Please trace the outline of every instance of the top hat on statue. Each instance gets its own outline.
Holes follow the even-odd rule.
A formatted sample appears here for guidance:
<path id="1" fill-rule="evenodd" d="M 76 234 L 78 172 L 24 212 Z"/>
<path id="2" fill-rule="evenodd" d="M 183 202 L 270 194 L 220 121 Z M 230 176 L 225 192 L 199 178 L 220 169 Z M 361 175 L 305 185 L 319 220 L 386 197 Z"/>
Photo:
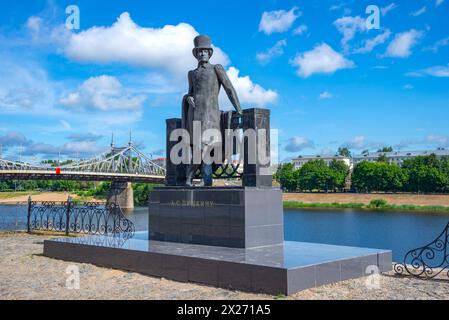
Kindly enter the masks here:
<path id="1" fill-rule="evenodd" d="M 205 35 L 198 35 L 198 36 L 194 38 L 194 48 L 192 51 L 194 56 L 196 57 L 197 50 L 206 49 L 210 50 L 210 55 L 211 57 L 213 53 L 213 49 L 211 45 L 211 40 L 209 36 Z"/>

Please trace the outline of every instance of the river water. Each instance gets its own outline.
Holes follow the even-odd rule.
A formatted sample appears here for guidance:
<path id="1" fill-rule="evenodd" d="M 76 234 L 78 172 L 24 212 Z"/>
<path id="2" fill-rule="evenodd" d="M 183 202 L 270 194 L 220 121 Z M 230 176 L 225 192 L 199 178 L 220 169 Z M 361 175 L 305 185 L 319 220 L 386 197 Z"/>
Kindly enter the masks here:
<path id="1" fill-rule="evenodd" d="M 307 209 L 293 210 L 289 209 L 284 211 L 285 239 L 291 241 L 315 242 L 320 243 L 388 249 L 393 250 L 393 260 L 400 262 L 408 250 L 422 246 L 434 240 L 442 231 L 449 221 L 449 214 L 397 212 L 368 211 L 358 210 L 325 210 Z M 27 208 L 25 204 L 12 204 L 8 205 L 0 205 L 0 230 L 26 230 L 26 214 Z M 126 216 L 134 222 L 137 231 L 148 230 L 148 208 L 137 208 L 133 210 L 126 212 Z"/>

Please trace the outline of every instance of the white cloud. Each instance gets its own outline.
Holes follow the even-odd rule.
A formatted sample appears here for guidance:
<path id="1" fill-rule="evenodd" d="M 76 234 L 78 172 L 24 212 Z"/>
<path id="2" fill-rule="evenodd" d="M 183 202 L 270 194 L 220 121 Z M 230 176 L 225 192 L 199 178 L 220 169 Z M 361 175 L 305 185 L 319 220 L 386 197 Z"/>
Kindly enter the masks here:
<path id="1" fill-rule="evenodd" d="M 146 97 L 142 95 L 131 96 L 126 93 L 122 85 L 117 78 L 105 75 L 103 75 L 96 77 L 92 77 L 85 81 L 80 87 L 78 91 L 70 93 L 59 101 L 64 106 L 70 108 L 80 108 L 89 109 L 91 108 L 103 111 L 116 110 L 124 110 L 137 111 L 141 109 Z"/>
<path id="2" fill-rule="evenodd" d="M 60 146 L 56 146 L 48 143 L 36 142 L 28 138 L 20 132 L 10 131 L 0 137 L 0 144 L 3 148 L 3 150 L 7 150 L 10 148 L 16 148 L 20 146 L 22 155 L 29 156 L 45 155 L 48 156 L 61 154 L 62 155 L 68 155 L 81 154 L 79 155 L 96 154 L 105 151 L 105 147 L 99 147 L 93 139 L 82 141 L 76 139 L 73 141 L 68 142 Z"/>
<path id="3" fill-rule="evenodd" d="M 436 0 L 435 5 L 437 6 L 441 5 L 444 1 L 445 0 Z"/>
<path id="4" fill-rule="evenodd" d="M 0 70 L 2 70 L 2 75 L 0 78 L 0 113 L 27 114 L 44 114 L 49 113 L 54 100 L 54 96 L 55 84 L 51 82 L 48 78 L 47 72 L 38 65 L 22 59 L 14 58 L 10 59 L 4 54 L 0 60 Z"/>
<path id="5" fill-rule="evenodd" d="M 297 12 L 299 7 L 294 7 L 288 11 L 284 10 L 280 10 L 267 12 L 263 12 L 259 26 L 259 31 L 263 32 L 268 35 L 278 32 L 283 32 L 287 31 L 291 27 L 294 22 L 301 14 L 301 12 Z"/>
<path id="6" fill-rule="evenodd" d="M 329 99 L 333 98 L 333 94 L 328 91 L 323 91 L 325 92 L 320 93 L 319 98 L 320 100 Z"/>
<path id="7" fill-rule="evenodd" d="M 68 131 L 72 129 L 71 125 L 70 124 L 70 123 L 65 120 L 60 120 L 60 122 L 63 128 Z"/>
<path id="8" fill-rule="evenodd" d="M 445 136 L 437 135 L 430 135 L 426 137 L 426 142 L 430 144 L 434 144 L 439 146 L 437 147 L 447 147 L 449 144 L 449 137 Z"/>
<path id="9" fill-rule="evenodd" d="M 410 84 L 405 84 L 407 85 L 404 85 L 401 87 L 405 90 L 410 90 L 414 89 L 414 86 Z"/>
<path id="10" fill-rule="evenodd" d="M 272 58 L 280 56 L 284 54 L 284 48 L 287 44 L 286 40 L 284 38 L 283 40 L 279 40 L 275 45 L 264 52 L 257 53 L 256 58 L 261 64 L 266 64 L 270 62 Z"/>
<path id="11" fill-rule="evenodd" d="M 81 142 L 69 142 L 64 144 L 60 146 L 56 146 L 51 144 L 38 142 L 33 143 L 25 148 L 23 154 L 29 156 L 36 156 L 40 155 L 45 156 L 54 156 L 58 155 L 71 156 L 85 156 L 94 155 L 102 153 L 107 150 L 107 148 L 98 146 L 95 142 L 89 141 L 83 141 Z"/>
<path id="12" fill-rule="evenodd" d="M 366 24 L 366 20 L 359 16 L 353 17 L 349 16 L 345 16 L 334 21 L 333 25 L 334 24 L 339 32 L 344 35 L 341 41 L 342 47 L 346 50 L 350 49 L 348 43 L 352 40 L 357 32 L 363 32 L 367 31 Z"/>
<path id="13" fill-rule="evenodd" d="M 385 144 L 376 142 L 371 142 L 367 141 L 366 137 L 362 135 L 358 135 L 360 136 L 355 136 L 353 139 L 346 143 L 342 145 L 347 148 L 352 149 L 361 150 L 366 149 L 370 149 L 379 148 L 383 146 Z"/>
<path id="14" fill-rule="evenodd" d="M 394 147 L 398 149 L 409 148 L 415 146 L 423 145 L 428 148 L 437 147 L 441 148 L 445 148 L 449 146 L 449 137 L 442 135 L 431 134 L 421 138 L 409 138 L 403 140 Z M 425 129 L 421 128 L 417 128 L 416 131 L 422 132 Z"/>
<path id="15" fill-rule="evenodd" d="M 316 73 L 332 74 L 338 70 L 354 67 L 354 63 L 335 51 L 324 42 L 323 44 L 318 45 L 312 50 L 303 53 L 299 53 L 289 62 L 294 66 L 298 67 L 297 74 L 302 77 L 308 77 Z"/>
<path id="16" fill-rule="evenodd" d="M 350 148 L 355 149 L 361 149 L 366 147 L 366 137 L 364 136 L 356 136 L 346 145 Z"/>
<path id="17" fill-rule="evenodd" d="M 444 78 L 449 77 L 449 64 L 446 66 L 435 66 L 415 71 L 410 72 L 406 74 L 407 76 L 416 77 L 431 76 L 436 77 L 440 77 Z"/>
<path id="18" fill-rule="evenodd" d="M 424 6 L 419 9 L 415 11 L 410 13 L 410 15 L 416 17 L 421 15 L 425 13 L 427 9 L 426 6 Z"/>
<path id="19" fill-rule="evenodd" d="M 329 11 L 333 11 L 337 10 L 341 8 L 346 4 L 342 3 L 339 3 L 341 4 L 332 5 L 329 9 Z"/>
<path id="20" fill-rule="evenodd" d="M 447 37 L 442 39 L 441 39 L 436 42 L 431 46 L 427 47 L 422 50 L 426 51 L 433 51 L 434 53 L 438 52 L 439 48 L 449 45 L 449 37 Z"/>
<path id="21" fill-rule="evenodd" d="M 31 34 L 37 34 L 40 32 L 42 24 L 42 18 L 41 18 L 37 16 L 32 16 L 28 18 L 26 25 L 28 29 L 33 33 Z"/>
<path id="22" fill-rule="evenodd" d="M 91 142 L 96 141 L 102 138 L 103 136 L 104 135 L 89 133 L 73 133 L 66 137 L 66 138 L 73 142 L 84 142 L 86 141 Z"/>
<path id="23" fill-rule="evenodd" d="M 384 16 L 390 11 L 398 7 L 397 6 L 395 3 L 392 3 L 388 5 L 389 6 L 383 7 L 381 8 L 381 12 L 382 16 Z"/>
<path id="24" fill-rule="evenodd" d="M 301 25 L 299 26 L 293 30 L 293 35 L 301 35 L 308 30 L 308 27 L 305 25 Z"/>
<path id="25" fill-rule="evenodd" d="M 187 71 L 196 67 L 196 61 L 192 54 L 193 39 L 198 33 L 193 27 L 185 23 L 157 28 L 146 28 L 136 25 L 125 12 L 114 25 L 93 27 L 80 32 L 73 33 L 49 20 L 33 18 L 23 27 L 30 31 L 25 35 L 28 44 L 32 39 L 34 45 L 46 45 L 54 47 L 65 56 L 78 62 L 111 64 L 118 63 L 127 65 L 144 66 L 138 71 L 123 75 L 120 80 L 109 76 L 91 78 L 87 80 L 71 79 L 55 81 L 49 78 L 47 72 L 43 66 L 27 56 L 15 54 L 8 60 L 6 54 L 2 54 L 0 65 L 2 72 L 0 79 L 0 114 L 11 114 L 38 117 L 41 121 L 27 125 L 27 130 L 37 130 L 45 135 L 70 131 L 98 132 L 113 131 L 118 134 L 126 130 L 142 118 L 144 100 L 147 95 L 152 102 L 166 98 L 164 106 L 177 103 L 187 87 Z M 276 91 L 264 88 L 251 80 L 249 76 L 239 77 L 237 68 L 227 68 L 227 71 L 236 74 L 235 86 L 242 102 L 260 106 L 274 102 L 279 97 Z M 216 46 L 211 63 L 229 64 L 229 58 Z M 38 37 L 31 39 L 32 31 L 38 32 Z M 80 80 L 79 87 L 73 84 Z M 2 37 L 0 41 L 10 40 Z"/>
<path id="26" fill-rule="evenodd" d="M 372 51 L 375 47 L 381 44 L 382 44 L 390 37 L 391 33 L 388 29 L 385 32 L 371 39 L 368 39 L 364 41 L 364 46 L 355 50 L 354 53 L 368 53 Z"/>
<path id="27" fill-rule="evenodd" d="M 36 91 L 30 88 L 17 88 L 17 89 L 6 92 L 3 97 L 0 97 L 0 106 L 7 108 L 23 108 L 28 109 L 32 108 L 36 101 L 38 97 L 42 96 L 42 91 Z"/>
<path id="28" fill-rule="evenodd" d="M 78 33 L 71 33 L 63 52 L 70 58 L 81 62 L 110 63 L 117 62 L 149 67 L 168 72 L 172 75 L 184 78 L 187 71 L 195 67 L 197 63 L 192 55 L 193 39 L 198 33 L 190 24 L 180 23 L 176 26 L 168 25 L 161 28 L 144 28 L 135 24 L 128 13 L 124 12 L 111 27 L 94 27 Z M 227 65 L 229 60 L 226 54 L 219 47 L 214 47 L 214 53 L 211 62 Z"/>
<path id="29" fill-rule="evenodd" d="M 67 121 L 73 130 L 92 132 L 114 131 L 118 134 L 124 128 L 128 128 L 142 118 L 142 110 L 118 109 L 111 109 L 107 112 L 90 106 L 91 111 L 87 117 L 83 109 L 75 107 L 77 102 L 81 103 L 81 87 L 74 91 L 74 78 L 66 81 L 55 81 L 49 78 L 47 72 L 40 64 L 21 56 L 9 57 L 3 54 L 0 63 L 0 70 L 2 70 L 2 77 L 0 77 L 0 117 L 6 118 L 10 115 L 24 117 L 24 124 L 16 123 L 9 123 L 7 129 L 26 126 L 28 131 L 33 130 L 42 134 L 55 134 L 68 131 L 68 127 L 61 120 Z M 127 81 L 127 89 L 123 88 L 122 98 L 139 96 L 142 92 L 132 81 L 129 86 Z M 62 108 L 60 102 L 61 97 L 67 99 L 67 103 L 72 103 L 72 107 L 67 106 Z M 129 98 L 125 102 L 129 103 Z M 132 91 L 128 88 L 132 87 Z"/>
<path id="30" fill-rule="evenodd" d="M 1 136 L 0 137 L 0 144 L 4 150 L 8 150 L 8 147 L 20 146 L 20 145 L 24 146 L 28 145 L 32 143 L 32 141 L 28 139 L 21 133 L 14 131 L 7 131 L 5 135 Z"/>
<path id="31" fill-rule="evenodd" d="M 287 144 L 284 149 L 288 152 L 298 152 L 306 148 L 314 148 L 314 143 L 307 138 L 306 137 L 298 136 L 294 136 L 288 140 Z"/>
<path id="32" fill-rule="evenodd" d="M 239 76 L 239 70 L 233 67 L 231 67 L 227 70 L 227 74 L 235 89 L 241 103 L 244 104 L 261 106 L 273 103 L 277 100 L 278 96 L 277 92 L 271 90 L 267 90 L 261 87 L 260 85 L 253 83 L 249 76 Z M 233 109 L 228 105 L 231 105 L 225 94 L 224 90 L 221 90 L 220 95 L 220 107 L 225 107 L 222 109 Z"/>
<path id="33" fill-rule="evenodd" d="M 99 154 L 103 152 L 108 148 L 106 147 L 99 147 L 95 142 L 89 141 L 80 141 L 76 142 L 69 142 L 63 145 L 62 150 L 64 153 L 71 154 L 77 154 L 75 153 L 84 154 Z"/>
<path id="34" fill-rule="evenodd" d="M 129 14 L 126 12 L 121 14 L 117 21 L 110 27 L 93 27 L 85 31 L 71 34 L 64 51 L 68 57 L 78 61 L 98 63 L 108 63 L 117 62 L 135 65 L 140 65 L 154 69 L 151 78 L 152 83 L 156 90 L 177 92 L 180 90 L 173 88 L 183 88 L 186 84 L 186 75 L 188 70 L 196 68 L 197 62 L 192 54 L 193 40 L 198 33 L 190 24 L 182 23 L 175 26 L 167 25 L 161 28 L 147 28 L 141 27 L 134 23 Z M 120 85 L 109 79 L 107 85 L 113 86 L 106 90 L 104 95 L 95 92 L 87 88 L 83 88 L 64 97 L 63 104 L 68 105 L 76 105 L 83 101 L 83 95 L 93 99 L 94 107 L 101 109 L 115 108 L 130 109 L 137 108 L 142 102 L 141 96 L 106 99 L 102 99 L 106 94 L 106 98 L 110 96 L 110 90 L 114 94 Z M 235 79 L 242 86 L 246 84 L 241 93 L 244 97 L 240 97 L 242 101 L 248 101 L 252 103 L 261 104 L 273 101 L 277 98 L 277 94 L 271 90 L 266 90 L 259 85 L 251 82 L 248 77 Z M 227 66 L 230 58 L 219 48 L 214 46 L 214 54 L 210 62 Z M 248 87 L 255 96 L 251 98 L 246 96 Z M 297 8 L 293 8 L 287 16 L 294 14 Z M 238 69 L 230 67 L 228 71 Z"/>
<path id="35" fill-rule="evenodd" d="M 418 31 L 414 29 L 409 30 L 409 31 L 397 34 L 388 47 L 385 55 L 390 57 L 394 57 L 405 58 L 411 55 L 411 49 L 423 35 L 423 31 Z"/>

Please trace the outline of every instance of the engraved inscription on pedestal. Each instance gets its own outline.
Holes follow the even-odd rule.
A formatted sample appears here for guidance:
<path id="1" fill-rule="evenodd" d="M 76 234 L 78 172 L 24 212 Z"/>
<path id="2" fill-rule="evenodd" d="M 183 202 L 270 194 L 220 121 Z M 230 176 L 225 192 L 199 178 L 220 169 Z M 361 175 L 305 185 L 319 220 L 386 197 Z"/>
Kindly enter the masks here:
<path id="1" fill-rule="evenodd" d="M 157 188 L 151 192 L 149 207 L 149 221 L 150 239 L 155 240 L 221 246 L 226 247 L 249 248 L 283 243 L 283 217 L 281 193 L 279 189 L 269 188 L 167 188 Z"/>

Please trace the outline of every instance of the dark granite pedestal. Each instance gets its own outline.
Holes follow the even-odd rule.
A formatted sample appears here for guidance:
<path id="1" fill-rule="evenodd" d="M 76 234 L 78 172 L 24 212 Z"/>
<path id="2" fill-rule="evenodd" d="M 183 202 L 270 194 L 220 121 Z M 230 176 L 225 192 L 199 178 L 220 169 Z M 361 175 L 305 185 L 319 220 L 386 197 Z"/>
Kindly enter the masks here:
<path id="1" fill-rule="evenodd" d="M 245 249 L 167 242 L 148 240 L 148 232 L 136 233 L 132 239 L 124 239 L 120 237 L 93 236 L 73 238 L 64 238 L 44 241 L 44 256 L 82 263 L 90 263 L 104 267 L 121 269 L 184 282 L 192 282 L 245 291 L 268 293 L 274 295 L 281 294 L 288 295 L 305 289 L 348 279 L 367 276 L 367 266 L 377 266 L 380 273 L 392 270 L 392 251 L 298 242 L 286 242 L 276 245 Z"/>
<path id="2" fill-rule="evenodd" d="M 232 187 L 162 187 L 151 190 L 149 205 L 149 231 L 151 240 L 199 244 L 214 246 L 242 248 L 250 248 L 271 245 L 282 244 L 284 240 L 282 194 L 281 190 L 276 188 Z"/>

